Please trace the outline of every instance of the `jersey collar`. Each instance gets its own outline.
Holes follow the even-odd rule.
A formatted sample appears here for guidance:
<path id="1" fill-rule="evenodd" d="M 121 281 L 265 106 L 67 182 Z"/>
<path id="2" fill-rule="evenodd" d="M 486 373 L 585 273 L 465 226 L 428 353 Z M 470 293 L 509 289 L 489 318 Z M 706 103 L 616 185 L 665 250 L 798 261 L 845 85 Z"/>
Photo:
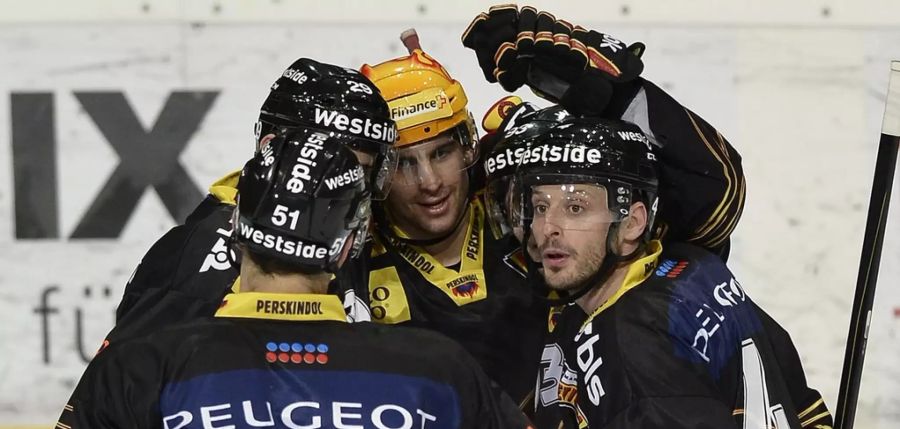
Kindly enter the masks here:
<path id="1" fill-rule="evenodd" d="M 215 316 L 222 317 L 299 321 L 321 321 L 325 320 L 346 321 L 346 315 L 341 302 L 336 295 L 326 294 L 299 294 L 247 292 L 226 295 Z"/>
<path id="2" fill-rule="evenodd" d="M 219 179 L 210 186 L 208 192 L 215 197 L 221 202 L 232 205 L 236 205 L 237 184 L 240 176 L 241 170 L 236 170 Z"/>
<path id="3" fill-rule="evenodd" d="M 625 293 L 641 284 L 650 276 L 657 264 L 659 256 L 662 251 L 662 243 L 658 240 L 653 240 L 648 243 L 647 248 L 647 255 L 631 263 L 620 288 L 610 298 L 594 311 L 590 315 L 582 325 L 582 329 L 594 319 L 597 315 L 617 302 Z"/>
<path id="4" fill-rule="evenodd" d="M 486 279 L 483 268 L 485 235 L 484 237 L 485 212 L 484 207 L 478 199 L 474 199 L 469 203 L 467 216 L 469 221 L 466 227 L 466 238 L 460 250 L 460 266 L 458 270 L 445 267 L 435 258 L 421 247 L 386 237 L 397 250 L 398 255 L 402 258 L 426 280 L 445 294 L 459 306 L 482 300 L 487 298 Z"/>

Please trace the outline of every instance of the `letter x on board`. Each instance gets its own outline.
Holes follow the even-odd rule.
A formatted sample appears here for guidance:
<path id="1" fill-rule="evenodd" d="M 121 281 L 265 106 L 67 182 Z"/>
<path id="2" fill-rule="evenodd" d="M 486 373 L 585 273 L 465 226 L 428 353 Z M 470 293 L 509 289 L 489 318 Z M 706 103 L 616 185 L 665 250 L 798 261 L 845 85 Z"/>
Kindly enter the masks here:
<path id="1" fill-rule="evenodd" d="M 177 222 L 183 221 L 203 196 L 178 158 L 197 129 L 219 92 L 173 92 L 168 98 L 158 118 L 150 131 L 146 132 L 121 92 L 82 92 L 74 94 L 120 158 L 119 163 L 73 232 L 71 238 L 114 238 L 120 234 L 147 187 L 153 187 L 169 212 Z"/>

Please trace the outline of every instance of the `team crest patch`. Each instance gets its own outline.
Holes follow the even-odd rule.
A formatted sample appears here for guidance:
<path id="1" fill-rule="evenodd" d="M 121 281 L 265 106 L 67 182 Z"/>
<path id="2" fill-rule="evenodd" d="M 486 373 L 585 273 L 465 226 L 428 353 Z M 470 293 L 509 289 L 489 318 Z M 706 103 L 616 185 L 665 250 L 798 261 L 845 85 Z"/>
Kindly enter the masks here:
<path id="1" fill-rule="evenodd" d="M 452 295 L 456 297 L 472 298 L 477 294 L 481 287 L 478 282 L 478 277 L 474 274 L 467 274 L 447 283 L 447 287 L 449 288 Z"/>
<path id="2" fill-rule="evenodd" d="M 667 259 L 660 263 L 655 273 L 655 275 L 659 277 L 676 278 L 684 271 L 689 264 L 689 261 L 678 261 Z"/>
<path id="3" fill-rule="evenodd" d="M 469 298 L 474 297 L 480 288 L 480 286 L 477 281 L 471 281 L 459 285 L 451 287 L 451 293 L 455 296 L 460 297 L 464 297 Z"/>

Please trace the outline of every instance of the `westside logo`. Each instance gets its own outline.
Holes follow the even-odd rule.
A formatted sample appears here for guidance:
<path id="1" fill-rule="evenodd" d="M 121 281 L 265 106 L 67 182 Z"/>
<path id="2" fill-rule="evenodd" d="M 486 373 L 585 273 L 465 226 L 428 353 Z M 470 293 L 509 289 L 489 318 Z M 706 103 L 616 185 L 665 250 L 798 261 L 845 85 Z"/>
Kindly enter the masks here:
<path id="1" fill-rule="evenodd" d="M 488 174 L 492 174 L 497 171 L 505 169 L 509 167 L 516 167 L 526 150 L 524 147 L 519 147 L 514 150 L 508 149 L 488 159 L 485 163 L 485 169 Z"/>
<path id="2" fill-rule="evenodd" d="M 300 71 L 290 68 L 287 68 L 283 73 L 283 77 L 293 81 L 298 84 L 302 84 L 306 82 L 308 78 L 304 72 Z"/>
<path id="3" fill-rule="evenodd" d="M 241 221 L 239 225 L 240 234 L 247 239 L 258 245 L 280 252 L 286 255 L 301 257 L 309 259 L 322 259 L 326 257 L 328 253 L 327 248 L 319 246 L 315 244 L 305 244 L 301 241 L 297 241 L 286 239 L 279 235 L 264 233 Z"/>
<path id="4" fill-rule="evenodd" d="M 329 190 L 333 190 L 347 185 L 354 184 L 361 180 L 364 174 L 361 166 L 357 166 L 357 167 L 347 171 L 337 176 L 325 179 L 325 183 Z"/>
<path id="5" fill-rule="evenodd" d="M 650 143 L 648 137 L 642 133 L 630 131 L 619 131 L 618 134 L 623 140 L 633 141 L 642 143 L 646 145 L 648 149 L 651 149 Z"/>
<path id="6" fill-rule="evenodd" d="M 331 111 L 315 107 L 314 118 L 315 123 L 331 129 L 389 143 L 394 143 L 397 135 L 396 127 L 393 123 L 387 122 L 382 123 L 374 122 L 368 118 L 352 118 L 345 114 L 335 111 Z"/>
<path id="7" fill-rule="evenodd" d="M 581 164 L 586 162 L 592 164 L 599 163 L 603 157 L 601 150 L 596 148 L 587 148 L 583 146 L 576 146 L 572 147 L 568 146 L 551 146 L 547 145 L 533 148 L 524 152 L 519 163 L 523 165 L 540 162 L 563 163 L 576 163 Z"/>
<path id="8" fill-rule="evenodd" d="M 323 144 L 327 137 L 324 133 L 313 133 L 308 138 L 301 149 L 299 155 L 296 159 L 296 162 L 291 171 L 291 177 L 286 184 L 286 189 L 293 193 L 298 193 L 303 191 L 307 183 L 311 180 L 310 169 L 318 164 L 312 160 L 318 157 L 319 151 L 323 149 Z"/>

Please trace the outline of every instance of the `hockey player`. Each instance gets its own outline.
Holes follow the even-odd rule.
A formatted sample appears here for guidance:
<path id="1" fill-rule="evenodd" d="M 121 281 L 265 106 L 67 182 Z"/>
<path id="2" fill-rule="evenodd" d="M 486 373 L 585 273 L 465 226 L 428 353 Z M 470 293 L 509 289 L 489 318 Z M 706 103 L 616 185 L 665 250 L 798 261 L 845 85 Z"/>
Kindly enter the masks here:
<path id="1" fill-rule="evenodd" d="M 227 244 L 232 233 L 231 216 L 233 211 L 238 175 L 236 170 L 213 184 L 208 195 L 182 225 L 174 227 L 155 243 L 144 257 L 126 286 L 123 298 L 117 309 L 116 325 L 107 337 L 107 341 L 147 334 L 167 325 L 213 314 L 226 293 L 240 287 L 235 282 L 238 272 L 231 262 L 240 255 L 228 250 Z M 396 130 L 385 103 L 372 83 L 354 70 L 302 58 L 290 65 L 274 83 L 261 109 L 255 132 L 255 145 L 259 146 L 272 138 L 279 128 L 307 126 L 343 136 L 337 140 L 353 149 L 363 164 L 367 177 L 367 185 L 377 198 L 382 198 L 389 188 L 396 162 L 393 146 Z M 367 318 L 367 312 L 354 311 L 354 304 L 361 301 L 349 295 L 345 300 L 351 317 Z"/>
<path id="2" fill-rule="evenodd" d="M 366 259 L 353 264 L 357 284 L 368 284 L 367 289 L 356 293 L 369 296 L 372 320 L 381 323 L 423 327 L 440 332 L 459 342 L 480 362 L 488 375 L 520 404 L 529 403 L 542 342 L 541 337 L 548 307 L 536 298 L 525 285 L 522 267 L 506 256 L 516 251 L 517 244 L 490 234 L 483 202 L 475 195 L 472 182 L 473 167 L 478 159 L 476 131 L 462 86 L 434 59 L 412 44 L 409 55 L 372 66 L 364 65 L 361 70 L 382 92 L 398 125 L 398 167 L 390 193 L 385 201 L 373 206 L 376 222 Z"/>
<path id="3" fill-rule="evenodd" d="M 90 363 L 84 381 L 65 408 L 57 427 L 85 428 L 287 427 L 458 428 L 526 428 L 527 422 L 509 398 L 495 395 L 479 366 L 460 346 L 433 332 L 360 323 L 348 324 L 339 297 L 327 294 L 329 280 L 359 242 L 353 236 L 365 233 L 369 215 L 369 194 L 362 166 L 340 137 L 317 128 L 296 127 L 270 141 L 244 166 L 238 186 L 238 206 L 234 213 L 235 239 L 241 250 L 241 293 L 226 295 L 214 319 L 181 324 L 145 337 L 112 344 Z"/>
<path id="4" fill-rule="evenodd" d="M 802 372 L 784 372 L 777 361 L 779 355 L 797 354 L 792 345 L 773 340 L 768 330 L 768 316 L 753 303 L 719 257 L 696 246 L 651 240 L 658 192 L 657 163 L 648 138 L 635 125 L 619 121 L 575 117 L 539 136 L 522 158 L 517 174 L 523 231 L 535 238 L 543 281 L 551 289 L 576 298 L 577 308 L 590 316 L 576 326 L 564 325 L 579 318 L 561 317 L 556 336 L 544 348 L 536 401 L 537 427 L 602 428 L 698 428 L 705 427 L 802 428 L 817 424 L 830 425 L 830 416 L 820 402 L 796 403 L 791 390 L 807 388 Z"/>
<path id="5" fill-rule="evenodd" d="M 527 150 L 530 144 L 544 132 L 568 118 L 558 105 L 539 110 L 527 103 L 517 104 L 521 101 L 514 96 L 501 102 L 511 104 L 507 109 L 507 117 L 494 126 L 497 135 L 487 141 L 494 144 L 485 158 L 485 166 L 487 182 L 485 193 L 486 206 L 490 215 L 489 219 L 494 229 L 507 233 L 514 232 L 517 239 L 521 240 L 524 234 L 521 226 L 521 221 L 509 207 L 518 207 L 513 180 L 518 160 Z M 802 376 L 802 364 L 788 333 L 767 315 L 762 314 L 762 324 L 769 337 L 777 364 L 783 373 L 795 375 L 795 382 L 790 385 L 789 393 L 794 404 L 803 404 L 802 420 L 809 421 L 809 428 L 826 422 L 821 414 L 827 413 L 820 394 L 807 386 Z M 557 338 L 576 335 L 578 329 L 588 316 L 581 308 L 570 304 L 553 307 L 548 320 L 548 331 Z M 532 284 L 540 288 L 535 291 L 559 302 L 572 302 L 571 296 L 561 300 L 557 293 L 549 293 L 538 284 Z M 658 170 L 674 167 L 665 165 L 670 159 L 660 155 L 661 149 L 653 154 L 659 159 Z M 532 260 L 540 260 L 540 254 L 535 251 L 534 238 L 529 239 Z M 673 234 L 668 234 L 663 239 L 664 244 L 680 240 Z M 684 174 L 679 186 L 686 186 L 691 183 L 690 176 Z M 658 214 L 654 223 L 658 223 L 664 214 Z M 563 327 L 556 331 L 556 323 L 562 323 Z M 706 250 L 715 251 L 719 249 L 711 248 Z"/>
<path id="6" fill-rule="evenodd" d="M 728 251 L 727 237 L 736 225 L 743 203 L 744 183 L 739 156 L 723 137 L 701 119 L 647 80 L 638 77 L 631 81 L 625 78 L 641 68 L 627 55 L 643 52 L 642 44 L 634 44 L 626 50 L 624 44 L 610 36 L 587 30 L 554 18 L 551 14 L 523 6 L 520 13 L 514 5 L 495 6 L 486 14 L 479 15 L 465 32 L 464 42 L 478 54 L 480 64 L 491 81 L 502 75 L 501 84 L 514 86 L 523 79 L 538 94 L 564 104 L 574 111 L 613 117 L 623 110 L 622 118 L 636 123 L 649 138 L 659 162 L 659 213 L 656 219 L 658 237 L 667 242 L 686 241 L 705 248 L 727 259 Z M 762 323 L 772 342 L 777 362 L 784 373 L 802 374 L 801 363 L 787 332 L 763 313 Z M 801 417 L 812 426 L 819 424 L 826 413 L 820 394 L 807 386 L 801 375 L 790 387 L 791 401 L 802 406 Z M 501 140 L 498 149 L 507 152 L 502 146 L 514 149 L 534 130 L 523 131 L 523 123 L 536 116 L 522 109 L 509 109 L 511 121 L 493 120 Z M 548 327 L 552 331 L 557 322 L 567 326 L 580 326 L 588 316 L 577 306 L 553 308 Z M 488 174 L 488 198 L 502 193 L 510 168 Z M 496 204 L 489 203 L 501 222 L 506 222 L 505 200 L 495 198 Z M 605 97 L 609 100 L 605 105 L 596 101 Z M 554 330 L 553 335 L 562 336 L 568 335 Z"/>

